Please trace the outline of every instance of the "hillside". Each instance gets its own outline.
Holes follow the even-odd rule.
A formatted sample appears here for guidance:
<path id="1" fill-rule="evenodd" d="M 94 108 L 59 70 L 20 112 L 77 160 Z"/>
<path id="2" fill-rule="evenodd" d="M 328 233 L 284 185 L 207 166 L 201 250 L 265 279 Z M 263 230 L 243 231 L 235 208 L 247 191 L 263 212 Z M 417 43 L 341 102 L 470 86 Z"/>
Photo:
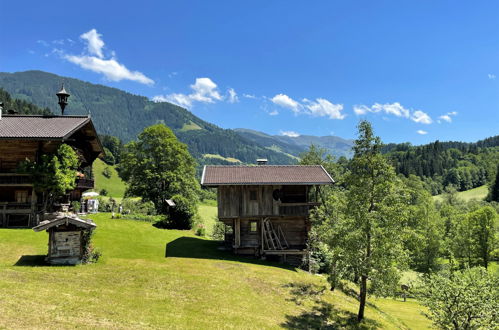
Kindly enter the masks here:
<path id="1" fill-rule="evenodd" d="M 294 158 L 284 153 L 271 150 L 246 139 L 231 130 L 226 130 L 204 121 L 185 109 L 167 102 L 155 103 L 145 97 L 131 94 L 114 88 L 98 85 L 67 77 L 63 77 L 40 71 L 28 71 L 13 73 L 0 73 L 0 87 L 4 89 L 14 98 L 32 103 L 42 108 L 49 108 L 55 113 L 59 113 L 55 94 L 60 88 L 63 81 L 66 89 L 71 95 L 70 103 L 66 109 L 66 114 L 91 114 L 94 123 L 99 134 L 111 135 L 116 136 L 125 142 L 132 140 L 146 127 L 158 123 L 164 123 L 172 129 L 180 140 L 188 145 L 190 151 L 198 160 L 202 164 L 208 163 L 215 164 L 228 164 L 223 158 L 233 158 L 245 163 L 254 163 L 257 158 L 263 157 L 268 158 L 270 163 L 277 164 L 290 164 L 295 162 Z M 206 154 L 220 155 L 221 158 L 202 157 Z"/>
<path id="2" fill-rule="evenodd" d="M 126 185 L 121 179 L 118 174 L 114 166 L 108 165 L 101 160 L 100 159 L 96 159 L 93 164 L 93 168 L 92 169 L 94 177 L 95 183 L 95 191 L 99 192 L 103 189 L 107 190 L 109 197 L 121 198 L 124 196 Z M 108 168 L 111 177 L 106 177 L 103 173 L 106 168 Z"/>
<path id="3" fill-rule="evenodd" d="M 485 185 L 476 188 L 465 191 L 458 192 L 456 193 L 456 197 L 461 200 L 467 202 L 471 200 L 484 200 L 488 193 L 488 187 Z M 439 195 L 433 196 L 434 201 L 443 201 L 444 197 L 444 193 Z"/>
<path id="4" fill-rule="evenodd" d="M 270 135 L 257 131 L 249 129 L 240 128 L 235 130 L 237 133 L 245 138 L 268 148 L 288 153 L 296 156 L 308 150 L 309 146 L 312 144 L 325 149 L 330 153 L 338 157 L 344 156 L 348 158 L 352 156 L 353 152 L 352 150 L 353 140 L 348 140 L 335 136 L 319 136 L 301 135 L 294 137 L 278 135 Z"/>
<path id="5" fill-rule="evenodd" d="M 42 266 L 43 256 L 46 252 L 48 235 L 44 232 L 36 233 L 29 229 L 0 229 L 0 328 L 149 328 L 190 328 L 195 329 L 230 328 L 275 328 L 280 327 L 293 329 L 314 328 L 342 328 L 349 327 L 358 307 L 357 299 L 340 291 L 330 292 L 324 278 L 278 264 L 234 256 L 228 252 L 217 250 L 218 243 L 193 236 L 191 232 L 158 229 L 145 222 L 110 219 L 109 213 L 91 216 L 97 224 L 94 245 L 104 254 L 97 264 L 72 267 L 58 267 Z M 405 303 L 394 299 L 372 299 L 366 310 L 366 320 L 362 328 L 399 329 L 426 329 L 430 324 L 421 313 L 421 307 L 412 300 Z"/>

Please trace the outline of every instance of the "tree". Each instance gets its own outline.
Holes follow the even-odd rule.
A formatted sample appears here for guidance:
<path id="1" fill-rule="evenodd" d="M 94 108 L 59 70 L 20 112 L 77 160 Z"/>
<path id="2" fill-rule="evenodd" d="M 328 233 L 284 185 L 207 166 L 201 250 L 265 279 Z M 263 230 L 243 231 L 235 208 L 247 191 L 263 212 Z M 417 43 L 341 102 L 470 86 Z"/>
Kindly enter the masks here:
<path id="1" fill-rule="evenodd" d="M 496 242 L 496 224 L 497 214 L 494 208 L 490 206 L 486 206 L 465 215 L 462 220 L 458 225 L 457 229 L 457 233 L 454 244 L 455 255 L 461 258 L 461 262 L 469 267 L 479 264 L 488 269 L 491 252 L 494 250 Z"/>
<path id="2" fill-rule="evenodd" d="M 169 226 L 186 229 L 190 227 L 190 222 L 195 213 L 199 194 L 199 184 L 195 176 L 196 163 L 189 153 L 185 144 L 179 142 L 171 130 L 163 124 L 158 124 L 146 128 L 138 137 L 138 141 L 128 143 L 125 147 L 119 166 L 119 174 L 127 184 L 126 196 L 140 196 L 145 201 L 151 201 L 154 205 L 158 214 L 168 215 L 170 210 L 166 202 L 167 198 L 179 203 L 179 208 L 174 211 L 174 215 L 169 220 Z"/>
<path id="3" fill-rule="evenodd" d="M 498 165 L 495 179 L 489 189 L 489 196 L 488 200 L 491 201 L 499 202 L 499 165 Z"/>
<path id="4" fill-rule="evenodd" d="M 55 154 L 43 154 L 38 161 L 26 161 L 21 164 L 20 171 L 31 175 L 33 179 L 33 186 L 36 192 L 42 196 L 43 206 L 43 214 L 50 209 L 53 201 L 67 193 L 67 191 L 74 189 L 76 184 L 76 177 L 79 161 L 77 154 L 68 144 L 61 144 Z"/>
<path id="5" fill-rule="evenodd" d="M 499 281 L 491 275 L 484 268 L 479 267 L 458 271 L 430 275 L 424 283 L 422 304 L 428 308 L 426 315 L 438 327 L 442 329 L 496 329 L 499 325 Z"/>
<path id="6" fill-rule="evenodd" d="M 330 241 L 331 250 L 339 257 L 344 268 L 351 269 L 360 279 L 359 305 L 358 320 L 363 320 L 368 288 L 367 284 L 370 280 L 372 293 L 382 294 L 393 293 L 399 278 L 398 268 L 404 264 L 405 258 L 401 236 L 405 215 L 403 199 L 404 193 L 398 183 L 394 170 L 380 153 L 381 145 L 380 139 L 374 136 L 370 123 L 362 120 L 358 126 L 359 136 L 354 145 L 354 156 L 350 165 L 350 172 L 345 179 L 347 187 L 345 207 L 343 211 L 344 216 L 339 217 L 332 230 L 336 232 L 335 241 Z"/>

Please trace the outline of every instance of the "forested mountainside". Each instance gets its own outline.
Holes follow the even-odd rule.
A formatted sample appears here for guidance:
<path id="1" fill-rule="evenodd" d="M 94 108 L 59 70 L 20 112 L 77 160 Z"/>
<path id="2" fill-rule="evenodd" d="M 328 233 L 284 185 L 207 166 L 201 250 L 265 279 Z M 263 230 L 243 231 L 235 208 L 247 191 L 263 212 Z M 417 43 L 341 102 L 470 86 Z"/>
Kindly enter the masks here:
<path id="1" fill-rule="evenodd" d="M 297 156 L 308 149 L 311 144 L 313 144 L 321 148 L 325 149 L 334 156 L 339 157 L 344 156 L 348 158 L 352 156 L 352 149 L 353 141 L 334 136 L 320 136 L 300 135 L 295 137 L 278 135 L 270 135 L 257 131 L 249 129 L 240 128 L 234 130 L 239 134 L 244 137 L 266 147 L 284 151 L 293 155 Z"/>
<path id="2" fill-rule="evenodd" d="M 3 104 L 3 109 L 2 113 L 7 114 L 11 111 L 21 114 L 44 115 L 49 115 L 52 113 L 49 108 L 43 109 L 29 102 L 23 100 L 17 99 L 13 99 L 8 92 L 0 88 L 0 100 Z"/>
<path id="3" fill-rule="evenodd" d="M 413 146 L 409 143 L 397 144 L 389 144 L 384 146 L 383 150 L 392 162 L 397 172 L 407 176 L 413 174 L 424 178 L 434 195 L 440 193 L 447 187 L 451 185 L 461 191 L 471 189 L 485 184 L 494 178 L 499 160 L 499 136 L 494 136 L 474 143 L 456 142 L 442 142 L 436 141 L 427 145 Z"/>
<path id="4" fill-rule="evenodd" d="M 183 108 L 166 102 L 156 103 L 145 97 L 131 94 L 114 88 L 94 84 L 71 78 L 58 76 L 53 74 L 40 71 L 28 71 L 13 73 L 0 73 L 0 87 L 9 93 L 13 98 L 32 103 L 39 107 L 52 109 L 54 113 L 59 114 L 59 108 L 55 94 L 60 88 L 63 81 L 66 89 L 71 95 L 69 105 L 64 112 L 69 115 L 81 114 L 85 115 L 90 113 L 99 134 L 116 136 L 125 142 L 135 139 L 140 132 L 146 127 L 158 123 L 163 123 L 170 127 L 181 141 L 187 144 L 191 153 L 196 157 L 201 164 L 208 163 L 213 164 L 252 163 L 259 157 L 268 158 L 271 164 L 291 164 L 295 162 L 295 158 L 282 152 L 266 148 L 246 139 L 231 130 L 226 130 L 204 121 Z"/>

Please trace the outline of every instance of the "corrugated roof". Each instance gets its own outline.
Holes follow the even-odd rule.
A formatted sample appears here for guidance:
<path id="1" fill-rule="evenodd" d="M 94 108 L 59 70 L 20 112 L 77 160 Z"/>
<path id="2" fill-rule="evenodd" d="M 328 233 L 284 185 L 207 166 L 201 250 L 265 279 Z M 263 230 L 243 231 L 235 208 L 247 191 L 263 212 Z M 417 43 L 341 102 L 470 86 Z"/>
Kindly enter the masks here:
<path id="1" fill-rule="evenodd" d="M 0 122 L 0 139 L 29 139 L 33 138 L 44 139 L 62 139 L 70 135 L 85 124 L 90 121 L 90 118 L 86 116 L 46 116 L 24 115 L 2 115 Z"/>
<path id="2" fill-rule="evenodd" d="M 320 165 L 269 165 L 247 166 L 210 166 L 208 165 L 204 167 L 201 184 L 207 186 L 230 185 L 269 185 L 273 184 L 288 185 L 298 185 L 333 184 L 334 181 L 324 168 Z"/>

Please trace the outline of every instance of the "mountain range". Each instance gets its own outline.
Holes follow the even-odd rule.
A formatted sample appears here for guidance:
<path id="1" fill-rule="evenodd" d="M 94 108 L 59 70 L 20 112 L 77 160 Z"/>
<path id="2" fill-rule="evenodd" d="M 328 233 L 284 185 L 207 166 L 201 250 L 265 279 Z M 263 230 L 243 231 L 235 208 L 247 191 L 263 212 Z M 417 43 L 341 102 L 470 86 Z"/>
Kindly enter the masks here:
<path id="1" fill-rule="evenodd" d="M 12 98 L 32 103 L 42 108 L 52 109 L 52 113 L 60 113 L 55 94 L 61 87 L 62 81 L 65 88 L 71 95 L 65 114 L 72 115 L 90 114 L 99 134 L 116 136 L 124 142 L 133 141 L 145 127 L 158 123 L 163 123 L 171 128 L 180 140 L 188 145 L 190 151 L 200 164 L 221 164 L 254 163 L 257 158 L 267 158 L 270 164 L 292 164 L 296 162 L 300 153 L 305 152 L 312 143 L 325 149 L 336 156 L 351 156 L 352 141 L 332 136 L 317 137 L 313 136 L 284 136 L 270 135 L 250 129 L 224 129 L 200 119 L 184 108 L 167 102 L 154 102 L 143 96 L 135 95 L 121 90 L 68 77 L 64 77 L 41 71 L 27 71 L 12 73 L 0 73 L 0 87 L 9 93 Z"/>

